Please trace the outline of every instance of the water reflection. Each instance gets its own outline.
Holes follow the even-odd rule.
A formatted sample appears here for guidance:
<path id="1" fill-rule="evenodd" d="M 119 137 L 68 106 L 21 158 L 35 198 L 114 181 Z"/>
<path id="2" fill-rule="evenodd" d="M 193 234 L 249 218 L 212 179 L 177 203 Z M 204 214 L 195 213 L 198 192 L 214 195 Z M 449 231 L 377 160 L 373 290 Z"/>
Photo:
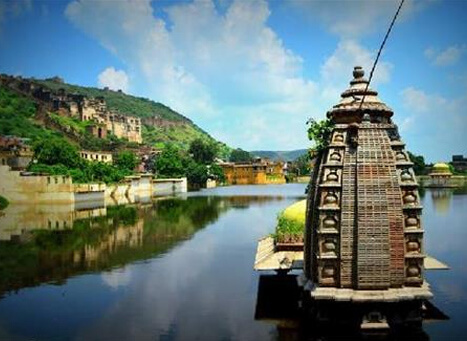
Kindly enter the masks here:
<path id="1" fill-rule="evenodd" d="M 270 275 L 260 275 L 258 286 L 258 291 L 255 312 L 255 320 L 268 322 L 276 327 L 278 340 L 368 340 L 398 340 L 402 339 L 421 340 L 430 340 L 429 336 L 423 329 L 421 325 L 409 324 L 394 326 L 390 329 L 372 330 L 362 331 L 355 322 L 352 315 L 346 313 L 345 302 L 338 321 L 317 321 L 313 316 L 313 310 L 304 309 L 302 292 L 298 285 L 295 275 Z M 450 318 L 428 301 L 424 301 L 423 320 L 432 322 L 448 320 Z M 313 308 L 315 312 L 320 309 Z"/>
<path id="2" fill-rule="evenodd" d="M 445 216 L 448 214 L 450 206 L 453 193 L 453 191 L 454 190 L 445 188 L 446 189 L 434 189 L 430 190 L 431 199 L 433 204 L 436 211 L 439 215 Z"/>
<path id="3" fill-rule="evenodd" d="M 466 332 L 467 304 L 467 272 L 465 243 L 467 232 L 465 228 L 467 196 L 453 192 L 449 202 L 450 208 L 445 216 L 437 211 L 430 189 L 423 199 L 424 210 L 423 225 L 426 232 L 425 252 L 451 265 L 452 271 L 428 273 L 428 279 L 435 295 L 434 304 L 451 317 L 449 321 L 424 324 L 423 329 L 401 330 L 382 335 L 364 335 L 354 330 L 345 330 L 313 323 L 296 310 L 300 307 L 294 279 L 278 290 L 252 270 L 258 239 L 274 230 L 277 213 L 303 196 L 304 186 L 264 186 L 249 187 L 246 194 L 241 186 L 191 194 L 184 198 L 176 198 L 135 205 L 73 209 L 49 208 L 21 208 L 14 217 L 3 216 L 13 222 L 6 225 L 0 220 L 0 232 L 4 238 L 0 243 L 0 284 L 3 297 L 0 301 L 0 339 L 11 340 L 233 340 L 300 340 L 367 339 L 391 340 L 411 338 L 415 340 L 462 339 Z M 67 221 L 67 226 L 49 227 L 47 216 Z M 61 213 L 71 218 L 62 219 Z"/>
<path id="4" fill-rule="evenodd" d="M 239 196 L 235 197 L 194 197 L 189 200 L 180 198 L 162 199 L 145 204 L 91 208 L 75 211 L 71 205 L 39 206 L 11 206 L 4 216 L 0 217 L 0 296 L 9 291 L 37 285 L 45 282 L 62 283 L 69 277 L 82 273 L 93 271 L 102 271 L 122 266 L 126 264 L 151 258 L 165 253 L 180 241 L 188 239 L 198 230 L 217 220 L 222 213 L 232 208 L 245 208 L 254 203 L 260 204 L 273 200 L 280 200 L 276 197 L 261 196 L 255 197 Z M 121 286 L 122 275 L 103 275 L 109 286 Z"/>

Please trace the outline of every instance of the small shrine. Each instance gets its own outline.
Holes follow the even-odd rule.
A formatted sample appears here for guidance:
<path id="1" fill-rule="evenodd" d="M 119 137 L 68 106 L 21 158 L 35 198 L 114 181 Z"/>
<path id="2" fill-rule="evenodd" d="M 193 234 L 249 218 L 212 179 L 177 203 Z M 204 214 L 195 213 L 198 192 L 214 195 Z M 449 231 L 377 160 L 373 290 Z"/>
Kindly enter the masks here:
<path id="1" fill-rule="evenodd" d="M 378 98 L 378 93 L 370 88 L 362 67 L 354 67 L 350 87 L 342 93 L 340 101 L 326 115 L 335 124 L 327 148 L 319 154 L 310 183 L 307 204 L 304 257 L 304 287 L 314 301 L 326 301 L 368 303 L 413 301 L 420 307 L 423 299 L 430 299 L 432 295 L 423 275 L 424 268 L 423 229 L 421 222 L 422 209 L 412 162 L 399 135 L 397 127 L 392 120 L 393 110 Z"/>
<path id="2" fill-rule="evenodd" d="M 431 172 L 429 175 L 431 180 L 430 187 L 451 187 L 450 180 L 452 176 L 452 173 L 448 164 L 444 163 L 437 163 L 432 167 Z"/>

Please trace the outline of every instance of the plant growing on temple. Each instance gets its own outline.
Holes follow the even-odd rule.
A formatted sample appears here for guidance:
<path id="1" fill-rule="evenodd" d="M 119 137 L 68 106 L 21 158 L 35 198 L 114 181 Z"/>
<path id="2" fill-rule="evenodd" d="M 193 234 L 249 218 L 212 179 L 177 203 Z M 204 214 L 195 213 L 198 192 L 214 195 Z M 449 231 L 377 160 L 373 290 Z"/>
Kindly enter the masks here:
<path id="1" fill-rule="evenodd" d="M 333 122 L 329 119 L 325 119 L 320 121 L 317 121 L 311 118 L 307 121 L 308 129 L 308 136 L 309 140 L 314 142 L 314 146 L 310 150 L 311 154 L 316 154 L 324 150 L 328 146 L 332 130 L 334 126 Z"/>

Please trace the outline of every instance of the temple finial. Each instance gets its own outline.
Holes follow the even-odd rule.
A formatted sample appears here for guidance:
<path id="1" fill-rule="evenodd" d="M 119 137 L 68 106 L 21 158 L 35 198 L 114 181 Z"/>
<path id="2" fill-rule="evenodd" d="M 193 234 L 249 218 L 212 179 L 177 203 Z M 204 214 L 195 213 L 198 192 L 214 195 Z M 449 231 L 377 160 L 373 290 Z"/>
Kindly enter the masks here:
<path id="1" fill-rule="evenodd" d="M 353 71 L 353 75 L 355 79 L 360 78 L 362 78 L 364 75 L 364 71 L 362 67 L 360 66 L 355 66 Z"/>

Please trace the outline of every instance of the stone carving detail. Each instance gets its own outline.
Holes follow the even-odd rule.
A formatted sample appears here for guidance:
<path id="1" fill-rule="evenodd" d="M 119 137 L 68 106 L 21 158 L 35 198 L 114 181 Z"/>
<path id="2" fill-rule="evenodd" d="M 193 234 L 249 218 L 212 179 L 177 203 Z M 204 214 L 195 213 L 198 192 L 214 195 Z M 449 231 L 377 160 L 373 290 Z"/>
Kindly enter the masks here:
<path id="1" fill-rule="evenodd" d="M 402 151 L 397 151 L 396 154 L 396 160 L 399 161 L 407 161 L 407 157 L 405 153 Z"/>
<path id="2" fill-rule="evenodd" d="M 336 243 L 337 245 L 337 240 L 334 238 L 328 237 L 324 239 L 322 243 L 321 248 L 322 255 L 336 255 L 336 250 L 337 248 Z"/>
<path id="3" fill-rule="evenodd" d="M 418 239 L 417 239 L 412 238 L 408 240 L 406 244 L 406 251 L 409 253 L 421 253 L 421 247 L 420 243 Z"/>
<path id="4" fill-rule="evenodd" d="M 330 154 L 329 160 L 333 162 L 341 162 L 342 158 L 341 154 L 337 151 L 335 151 Z"/>
<path id="5" fill-rule="evenodd" d="M 337 230 L 338 226 L 338 223 L 335 217 L 331 215 L 326 215 L 324 219 L 322 221 L 322 230 Z"/>
<path id="6" fill-rule="evenodd" d="M 334 142 L 340 143 L 344 142 L 344 137 L 342 133 L 336 133 L 334 136 Z"/>
<path id="7" fill-rule="evenodd" d="M 417 204 L 417 198 L 414 192 L 415 191 L 408 191 L 404 194 L 403 198 L 403 202 L 405 205 L 414 206 Z"/>
<path id="8" fill-rule="evenodd" d="M 411 215 L 405 218 L 405 228 L 408 229 L 417 229 L 419 226 L 419 222 L 418 218 L 414 215 Z"/>
<path id="9" fill-rule="evenodd" d="M 411 278 L 419 278 L 421 274 L 421 270 L 418 264 L 412 262 L 408 264 L 408 265 L 406 273 L 407 277 Z"/>
<path id="10" fill-rule="evenodd" d="M 407 169 L 403 170 L 402 171 L 400 177 L 402 182 L 409 182 L 413 181 L 413 177 L 409 170 Z"/>
<path id="11" fill-rule="evenodd" d="M 337 173 L 337 170 L 330 170 L 330 171 L 326 177 L 325 182 L 329 183 L 330 182 L 334 182 L 334 183 L 339 181 L 339 177 Z"/>
<path id="12" fill-rule="evenodd" d="M 337 194 L 333 191 L 328 191 L 330 192 L 325 193 L 323 200 L 323 206 L 336 207 L 338 207 L 338 198 Z"/>

